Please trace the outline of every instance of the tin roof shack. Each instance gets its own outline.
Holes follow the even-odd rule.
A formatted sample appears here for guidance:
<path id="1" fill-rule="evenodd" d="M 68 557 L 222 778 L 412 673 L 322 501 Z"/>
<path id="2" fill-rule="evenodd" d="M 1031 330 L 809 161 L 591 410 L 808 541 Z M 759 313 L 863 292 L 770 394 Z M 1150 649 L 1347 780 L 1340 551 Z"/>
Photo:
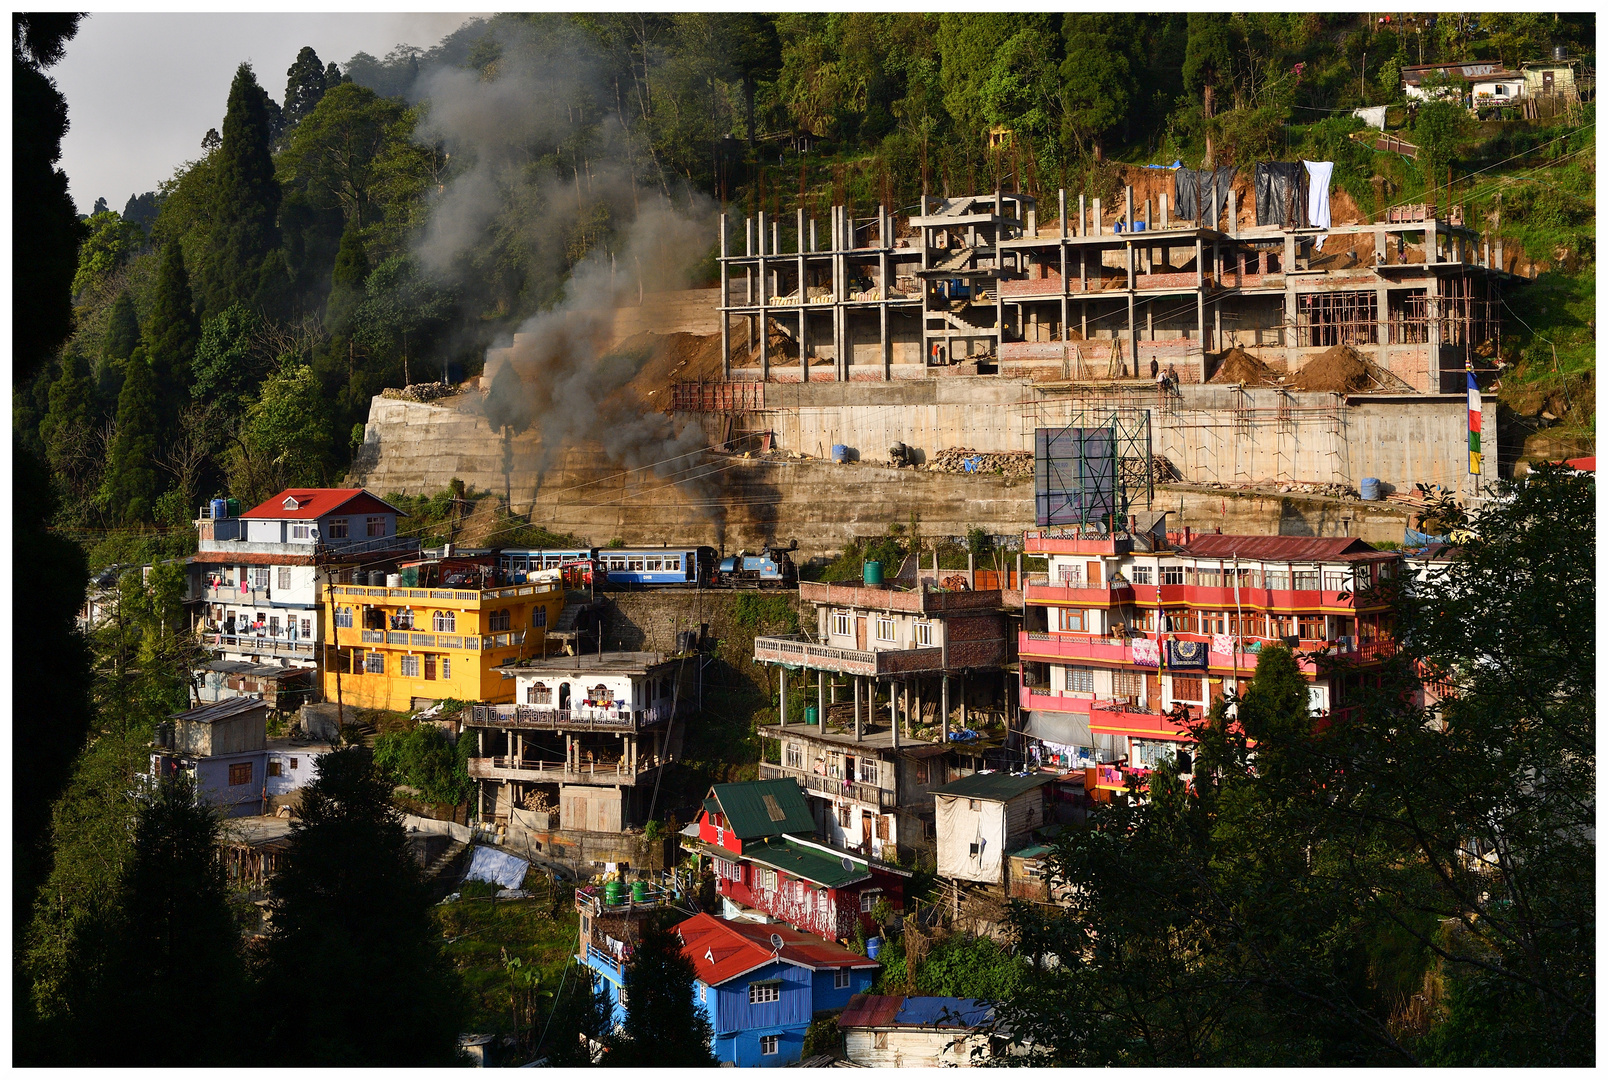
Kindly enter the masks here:
<path id="1" fill-rule="evenodd" d="M 675 904 L 675 894 L 665 887 L 641 880 L 630 882 L 613 880 L 579 887 L 573 899 L 579 918 L 579 939 L 575 959 L 592 971 L 601 982 L 616 1022 L 623 1022 L 626 1003 L 623 993 L 625 971 L 641 937 L 643 920 Z"/>
<path id="2" fill-rule="evenodd" d="M 150 778 L 154 781 L 183 770 L 195 777 L 200 795 L 222 808 L 230 816 L 246 814 L 263 809 L 267 798 L 266 769 L 268 758 L 266 731 L 268 705 L 257 698 L 237 697 L 176 714 L 159 726 L 152 745 Z"/>
<path id="3" fill-rule="evenodd" d="M 1050 882 L 1048 860 L 1053 850 L 1047 844 L 1031 843 L 1007 853 L 1007 897 L 1047 904 L 1064 905 L 1070 901 L 1073 886 L 1064 881 Z"/>
<path id="4" fill-rule="evenodd" d="M 1029 842 L 1034 830 L 1048 823 L 1048 785 L 1055 777 L 1040 773 L 1021 775 L 994 772 L 976 774 L 935 789 L 938 842 L 937 871 L 940 876 L 962 881 L 1009 887 L 1006 853 Z"/>
<path id="5" fill-rule="evenodd" d="M 650 816 L 659 770 L 679 757 L 683 734 L 680 722 L 697 708 L 697 660 L 647 652 L 611 652 L 595 655 L 533 658 L 495 669 L 513 684 L 514 704 L 472 706 L 465 716 L 477 742 L 468 773 L 479 782 L 480 819 L 509 823 L 512 808 L 557 815 L 557 827 L 573 831 L 614 833 L 643 824 Z"/>
<path id="6" fill-rule="evenodd" d="M 1006 1052 L 1006 1038 L 992 1033 L 993 1008 L 975 999 L 947 997 L 923 997 L 856 995 L 836 1022 L 843 1035 L 846 1055 L 856 1065 L 887 1068 L 956 1067 L 979 1065 Z"/>
<path id="7" fill-rule="evenodd" d="M 694 1003 L 709 1019 L 714 1030 L 713 1052 L 722 1063 L 740 1067 L 772 1067 L 796 1064 L 802 1056 L 804 1036 L 815 1013 L 841 1007 L 857 992 L 868 988 L 880 964 L 860 954 L 786 928 L 738 923 L 700 914 L 677 925 L 684 953 L 696 970 Z"/>
<path id="8" fill-rule="evenodd" d="M 713 862 L 718 892 L 729 916 L 781 919 L 793 927 L 828 940 L 848 940 L 858 924 L 874 934 L 873 907 L 884 898 L 895 911 L 903 909 L 904 882 L 910 872 L 815 841 L 812 837 L 813 821 L 803 795 L 793 781 L 782 779 L 713 786 L 696 825 L 697 838 L 687 837 L 682 846 Z"/>
<path id="9" fill-rule="evenodd" d="M 315 672 L 310 668 L 288 667 L 229 660 L 212 660 L 200 666 L 196 673 L 202 677 L 196 694 L 203 704 L 244 696 L 259 697 L 274 712 L 291 713 L 312 699 Z"/>

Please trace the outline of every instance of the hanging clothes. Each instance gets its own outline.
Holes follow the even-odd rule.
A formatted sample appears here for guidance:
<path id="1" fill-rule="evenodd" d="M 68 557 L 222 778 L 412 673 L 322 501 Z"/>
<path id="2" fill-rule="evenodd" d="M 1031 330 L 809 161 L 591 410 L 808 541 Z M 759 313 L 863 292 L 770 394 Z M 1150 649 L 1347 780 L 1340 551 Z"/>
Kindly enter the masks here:
<path id="1" fill-rule="evenodd" d="M 1329 190 L 1334 166 L 1333 162 L 1321 162 L 1303 161 L 1309 178 L 1308 209 L 1308 221 L 1311 226 L 1328 230 L 1331 226 Z M 1314 245 L 1315 250 L 1321 251 L 1326 237 L 1318 237 Z"/>
<path id="2" fill-rule="evenodd" d="M 1137 666 L 1158 667 L 1160 658 L 1157 642 L 1148 638 L 1138 638 L 1133 640 L 1131 645 L 1132 663 Z"/>
<path id="3" fill-rule="evenodd" d="M 1304 227 L 1307 221 L 1307 197 L 1309 189 L 1309 178 L 1301 162 L 1263 162 L 1256 165 L 1254 176 L 1257 225 L 1276 224 L 1284 228 Z"/>

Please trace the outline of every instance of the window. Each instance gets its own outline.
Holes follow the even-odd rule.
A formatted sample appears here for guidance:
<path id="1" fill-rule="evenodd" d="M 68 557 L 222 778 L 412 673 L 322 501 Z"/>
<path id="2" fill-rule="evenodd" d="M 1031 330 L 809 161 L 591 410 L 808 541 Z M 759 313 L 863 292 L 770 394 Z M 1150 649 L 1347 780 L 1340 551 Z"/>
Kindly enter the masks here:
<path id="1" fill-rule="evenodd" d="M 976 799 L 968 799 L 967 802 L 968 803 L 967 808 L 969 811 L 976 812 L 980 810 L 980 800 Z"/>
<path id="2" fill-rule="evenodd" d="M 493 632 L 508 631 L 510 627 L 510 611 L 506 609 L 490 612 L 489 621 L 489 630 Z"/>
<path id="3" fill-rule="evenodd" d="M 230 765 L 228 775 L 228 782 L 230 786 L 246 785 L 252 783 L 252 765 L 249 761 Z"/>
<path id="4" fill-rule="evenodd" d="M 1121 698 L 1139 698 L 1143 693 L 1143 676 L 1137 672 L 1125 670 L 1114 671 L 1114 696 Z"/>
<path id="5" fill-rule="evenodd" d="M 1089 668 L 1073 667 L 1067 669 L 1067 689 L 1072 692 L 1094 693 L 1094 670 Z"/>
<path id="6" fill-rule="evenodd" d="M 1288 591 L 1291 587 L 1290 573 L 1286 570 L 1275 570 L 1269 569 L 1264 572 L 1264 588 L 1271 590 Z"/>
<path id="7" fill-rule="evenodd" d="M 1196 620 L 1195 613 L 1187 610 L 1180 609 L 1167 613 L 1168 628 L 1171 632 L 1180 633 L 1196 633 Z"/>
<path id="8" fill-rule="evenodd" d="M 1324 591 L 1333 592 L 1349 590 L 1349 574 L 1343 571 L 1339 572 L 1325 571 L 1322 575 Z"/>
<path id="9" fill-rule="evenodd" d="M 1227 633 L 1227 623 L 1228 613 L 1224 611 L 1202 611 L 1200 615 L 1200 634 L 1222 634 Z"/>
<path id="10" fill-rule="evenodd" d="M 279 567 L 277 570 L 277 579 L 276 588 L 282 590 L 287 590 L 291 588 L 291 572 L 289 567 Z"/>
<path id="11" fill-rule="evenodd" d="M 552 705 L 552 688 L 541 682 L 536 682 L 526 688 L 526 703 L 534 705 Z"/>
<path id="12" fill-rule="evenodd" d="M 304 638 L 308 638 L 312 636 L 312 624 L 310 618 L 304 618 L 300 620 L 300 636 Z"/>
<path id="13" fill-rule="evenodd" d="M 1298 636 L 1303 640 L 1316 641 L 1325 640 L 1327 636 L 1326 616 L 1311 616 L 1303 615 L 1298 617 Z"/>
<path id="14" fill-rule="evenodd" d="M 769 982 L 751 983 L 748 988 L 748 999 L 750 1004 L 757 1004 L 775 1002 L 779 1001 L 780 995 L 780 984 L 778 980 Z"/>
<path id="15" fill-rule="evenodd" d="M 916 622 L 915 627 L 915 642 L 918 647 L 931 647 L 933 643 L 933 625 L 929 622 Z"/>
<path id="16" fill-rule="evenodd" d="M 834 971 L 834 989 L 845 989 L 850 987 L 851 983 L 851 969 L 847 968 L 839 968 Z"/>
<path id="17" fill-rule="evenodd" d="M 777 873 L 773 870 L 766 869 L 763 873 L 761 884 L 762 888 L 768 891 L 775 891 L 777 888 Z"/>
<path id="18" fill-rule="evenodd" d="M 895 640 L 895 621 L 891 618 L 878 616 L 876 620 L 876 634 L 877 640 L 891 642 Z"/>
<path id="19" fill-rule="evenodd" d="M 873 1049 L 887 1049 L 887 1032 L 883 1031 L 878 1031 L 873 1033 Z"/>
<path id="20" fill-rule="evenodd" d="M 832 615 L 831 634 L 837 636 L 849 636 L 852 632 L 850 617 L 847 613 L 835 612 Z"/>
<path id="21" fill-rule="evenodd" d="M 291 528 L 291 535 L 293 540 L 305 540 L 310 538 L 310 526 L 303 524 L 294 524 Z"/>
<path id="22" fill-rule="evenodd" d="M 386 530 L 386 522 L 384 516 L 372 516 L 367 518 L 366 523 L 366 535 L 369 537 L 383 537 L 387 535 Z"/>
<path id="23" fill-rule="evenodd" d="M 347 519 L 342 518 L 340 519 L 331 519 L 328 525 L 328 534 L 330 539 L 344 539 L 348 537 L 348 523 Z"/>
<path id="24" fill-rule="evenodd" d="M 1320 587 L 1320 576 L 1319 571 L 1315 570 L 1297 570 L 1293 572 L 1293 588 L 1297 591 L 1317 591 Z"/>
<path id="25" fill-rule="evenodd" d="M 1153 583 L 1152 570 L 1151 566 L 1136 566 L 1130 569 L 1129 573 L 1132 581 L 1135 585 L 1149 585 Z"/>
<path id="26" fill-rule="evenodd" d="M 841 828 L 848 829 L 851 825 L 851 817 L 852 813 L 851 808 L 841 805 L 836 808 L 836 814 L 838 823 Z"/>
<path id="27" fill-rule="evenodd" d="M 275 637 L 281 636 L 281 622 L 279 616 L 272 616 L 269 621 L 269 635 Z"/>
<path id="28" fill-rule="evenodd" d="M 875 820 L 875 835 L 878 840 L 887 841 L 889 837 L 890 822 L 892 819 L 891 815 L 878 815 Z"/>
<path id="29" fill-rule="evenodd" d="M 443 655 L 440 659 L 440 677 L 444 680 L 450 680 L 452 676 L 450 662 L 450 658 Z"/>
<path id="30" fill-rule="evenodd" d="M 862 784 L 879 785 L 879 768 L 880 762 L 874 759 L 868 759 L 862 758 L 858 763 L 858 779 Z"/>
<path id="31" fill-rule="evenodd" d="M 452 611 L 435 611 L 432 616 L 432 631 L 439 633 L 456 633 L 456 613 Z"/>
<path id="32" fill-rule="evenodd" d="M 295 757 L 290 757 L 290 767 L 293 771 L 299 769 L 299 758 Z"/>
<path id="33" fill-rule="evenodd" d="M 533 609 L 532 618 L 531 626 L 535 627 L 545 627 L 547 624 L 547 619 L 548 613 L 545 607 Z"/>
<path id="34" fill-rule="evenodd" d="M 1163 566 L 1161 570 L 1161 585 L 1184 585 L 1184 568 L 1180 566 Z"/>
<path id="35" fill-rule="evenodd" d="M 871 911 L 875 897 L 870 891 L 864 891 L 859 894 L 859 908 L 862 913 L 867 913 Z"/>
<path id="36" fill-rule="evenodd" d="M 707 985 L 700 982 L 698 985 L 699 997 L 699 1001 L 707 1002 Z"/>
<path id="37" fill-rule="evenodd" d="M 775 1055 L 779 1054 L 779 1035 L 767 1035 L 760 1038 L 762 1055 Z"/>
<path id="38" fill-rule="evenodd" d="M 1205 703 L 1205 681 L 1199 676 L 1183 676 L 1175 675 L 1171 677 L 1173 699 L 1193 703 Z"/>
<path id="39" fill-rule="evenodd" d="M 924 759 L 920 759 L 915 762 L 915 779 L 918 784 L 925 785 L 930 783 L 931 772 L 928 761 Z"/>
<path id="40" fill-rule="evenodd" d="M 1086 630 L 1088 621 L 1084 609 L 1058 608 L 1058 619 L 1057 630 L 1064 632 L 1082 632 Z"/>
<path id="41" fill-rule="evenodd" d="M 251 588 L 258 590 L 267 589 L 269 586 L 269 569 L 265 567 L 260 568 L 253 568 L 251 571 Z"/>
<path id="42" fill-rule="evenodd" d="M 799 769 L 804 768 L 804 753 L 803 748 L 800 744 L 791 742 L 786 744 L 786 751 L 785 758 L 788 768 Z"/>
<path id="43" fill-rule="evenodd" d="M 282 775 L 282 763 L 277 760 L 270 760 L 267 765 L 267 776 L 273 777 Z"/>
<path id="44" fill-rule="evenodd" d="M 364 656 L 364 669 L 365 673 L 380 674 L 385 674 L 385 658 L 383 653 L 371 651 Z"/>

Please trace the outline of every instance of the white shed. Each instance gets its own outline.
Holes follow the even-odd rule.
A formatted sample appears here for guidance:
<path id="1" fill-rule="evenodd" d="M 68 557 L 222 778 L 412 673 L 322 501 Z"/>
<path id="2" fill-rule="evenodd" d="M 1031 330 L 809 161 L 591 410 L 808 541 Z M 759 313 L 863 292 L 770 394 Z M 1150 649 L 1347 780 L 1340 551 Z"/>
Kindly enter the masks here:
<path id="1" fill-rule="evenodd" d="M 942 877 L 998 885 L 1007 885 L 1006 852 L 1022 845 L 1036 829 L 1046 824 L 1046 785 L 1055 777 L 1040 773 L 1020 775 L 986 771 L 969 776 L 933 790 L 936 806 L 937 873 Z"/>

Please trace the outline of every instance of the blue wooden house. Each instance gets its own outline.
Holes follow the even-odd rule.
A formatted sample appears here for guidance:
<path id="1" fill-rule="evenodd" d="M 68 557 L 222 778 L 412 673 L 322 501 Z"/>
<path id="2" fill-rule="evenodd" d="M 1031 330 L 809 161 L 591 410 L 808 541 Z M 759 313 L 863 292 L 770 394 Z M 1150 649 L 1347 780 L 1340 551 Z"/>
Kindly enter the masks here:
<path id="1" fill-rule="evenodd" d="M 701 913 L 675 927 L 697 972 L 694 990 L 696 1005 L 708 1018 L 714 1031 L 713 1050 L 719 1061 L 741 1067 L 793 1066 L 801 1060 L 805 1033 L 815 1013 L 844 1007 L 854 994 L 867 992 L 880 964 L 848 949 L 782 925 L 721 920 Z"/>

